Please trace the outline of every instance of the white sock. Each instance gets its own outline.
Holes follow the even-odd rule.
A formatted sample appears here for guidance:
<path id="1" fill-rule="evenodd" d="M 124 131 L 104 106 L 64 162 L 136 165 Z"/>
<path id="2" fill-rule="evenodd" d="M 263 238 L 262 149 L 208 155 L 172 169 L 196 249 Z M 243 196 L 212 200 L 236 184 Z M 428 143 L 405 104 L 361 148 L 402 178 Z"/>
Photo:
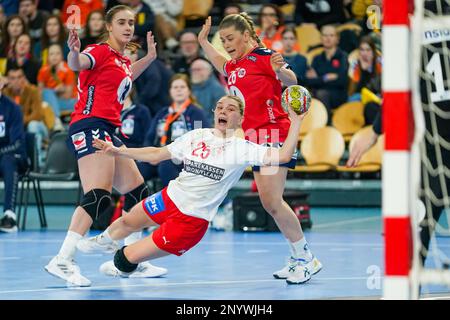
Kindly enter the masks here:
<path id="1" fill-rule="evenodd" d="M 142 236 L 142 231 L 138 231 L 140 232 L 135 232 L 131 234 L 127 237 L 124 240 L 125 247 L 126 246 L 130 245 L 140 240 Z"/>
<path id="2" fill-rule="evenodd" d="M 293 243 L 289 241 L 291 252 L 292 257 L 296 259 L 304 259 L 311 260 L 313 256 L 309 248 L 305 237 L 304 237 L 298 241 Z"/>
<path id="3" fill-rule="evenodd" d="M 108 229 L 107 229 L 97 237 L 97 240 L 99 244 L 105 244 L 112 243 L 114 241 L 111 237 L 109 233 Z"/>
<path id="4" fill-rule="evenodd" d="M 59 256 L 64 258 L 67 259 L 71 259 L 75 256 L 77 242 L 83 237 L 79 234 L 75 232 L 69 231 L 68 231 L 64 241 L 58 254 Z"/>

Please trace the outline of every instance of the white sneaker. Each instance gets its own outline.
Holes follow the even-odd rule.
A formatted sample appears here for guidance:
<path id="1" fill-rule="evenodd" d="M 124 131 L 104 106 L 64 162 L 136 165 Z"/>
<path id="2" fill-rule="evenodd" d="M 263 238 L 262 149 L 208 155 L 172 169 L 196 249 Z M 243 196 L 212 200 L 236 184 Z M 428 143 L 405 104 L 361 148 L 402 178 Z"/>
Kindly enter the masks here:
<path id="1" fill-rule="evenodd" d="M 85 253 L 93 253 L 97 252 L 110 253 L 114 253 L 119 249 L 119 245 L 117 241 L 114 241 L 104 244 L 99 243 L 99 239 L 100 235 L 97 236 L 88 238 L 83 238 L 79 241 L 77 243 L 77 249 Z"/>
<path id="2" fill-rule="evenodd" d="M 99 269 L 101 273 L 106 275 L 115 277 L 120 276 L 120 277 L 139 278 L 146 278 L 159 277 L 166 274 L 168 271 L 164 268 L 154 266 L 148 262 L 144 262 L 140 263 L 135 271 L 128 273 L 122 272 L 115 267 L 114 262 L 111 260 L 102 264 Z"/>
<path id="3" fill-rule="evenodd" d="M 66 281 L 68 286 L 75 286 L 86 287 L 91 285 L 91 281 L 80 274 L 80 269 L 73 260 L 65 259 L 57 255 L 45 266 L 45 270 L 52 275 L 62 279 Z"/>
<path id="4" fill-rule="evenodd" d="M 289 275 L 286 281 L 289 284 L 302 284 L 310 280 L 311 278 L 311 273 L 310 271 L 302 262 L 298 261 L 297 264 L 294 269 Z"/>
<path id="5" fill-rule="evenodd" d="M 309 272 L 313 275 L 317 274 L 321 270 L 323 266 L 317 258 L 313 256 L 313 259 L 308 262 L 307 263 L 304 259 L 298 260 L 292 257 L 290 257 L 285 267 L 273 273 L 273 276 L 277 279 L 286 279 L 290 277 L 295 271 L 299 262 L 304 266 L 308 268 Z"/>

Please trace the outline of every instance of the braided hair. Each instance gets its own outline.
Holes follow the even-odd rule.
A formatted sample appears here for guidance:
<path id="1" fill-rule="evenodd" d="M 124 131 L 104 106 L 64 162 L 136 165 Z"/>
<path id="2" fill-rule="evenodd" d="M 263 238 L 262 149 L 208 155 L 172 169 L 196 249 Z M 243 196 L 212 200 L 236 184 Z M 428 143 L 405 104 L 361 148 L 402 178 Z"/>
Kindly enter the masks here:
<path id="1" fill-rule="evenodd" d="M 242 12 L 238 14 L 232 14 L 225 17 L 221 22 L 219 26 L 219 30 L 233 26 L 234 28 L 242 33 L 249 31 L 251 38 L 255 40 L 259 47 L 263 48 L 264 46 L 262 42 L 259 38 L 255 31 L 254 24 L 252 19 L 246 12 Z"/>

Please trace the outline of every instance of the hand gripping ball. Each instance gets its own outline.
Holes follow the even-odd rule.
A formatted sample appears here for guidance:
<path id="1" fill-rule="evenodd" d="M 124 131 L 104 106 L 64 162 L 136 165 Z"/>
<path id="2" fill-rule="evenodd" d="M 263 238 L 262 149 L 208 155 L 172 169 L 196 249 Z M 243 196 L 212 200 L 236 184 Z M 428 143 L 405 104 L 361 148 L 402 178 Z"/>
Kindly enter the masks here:
<path id="1" fill-rule="evenodd" d="M 307 89 L 302 86 L 298 85 L 293 85 L 286 88 L 283 92 L 281 98 L 281 103 L 284 110 L 288 113 L 288 105 L 298 114 L 302 114 L 306 113 L 309 109 L 311 104 L 311 99 L 312 101 L 311 95 Z"/>

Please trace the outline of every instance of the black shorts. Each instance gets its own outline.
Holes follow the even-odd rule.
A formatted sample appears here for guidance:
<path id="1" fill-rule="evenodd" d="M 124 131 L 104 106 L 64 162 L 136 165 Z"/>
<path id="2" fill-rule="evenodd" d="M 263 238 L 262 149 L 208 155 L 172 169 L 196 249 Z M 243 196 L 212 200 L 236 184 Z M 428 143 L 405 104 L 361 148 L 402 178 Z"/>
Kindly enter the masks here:
<path id="1" fill-rule="evenodd" d="M 96 138 L 103 140 L 112 142 L 114 146 L 119 147 L 123 145 L 123 142 L 115 135 L 116 127 L 105 120 L 97 118 L 87 118 L 73 123 L 69 128 L 69 136 L 67 142 L 69 149 L 73 151 L 78 159 L 90 154 L 95 153 L 98 149 L 92 146 L 93 139 Z"/>

